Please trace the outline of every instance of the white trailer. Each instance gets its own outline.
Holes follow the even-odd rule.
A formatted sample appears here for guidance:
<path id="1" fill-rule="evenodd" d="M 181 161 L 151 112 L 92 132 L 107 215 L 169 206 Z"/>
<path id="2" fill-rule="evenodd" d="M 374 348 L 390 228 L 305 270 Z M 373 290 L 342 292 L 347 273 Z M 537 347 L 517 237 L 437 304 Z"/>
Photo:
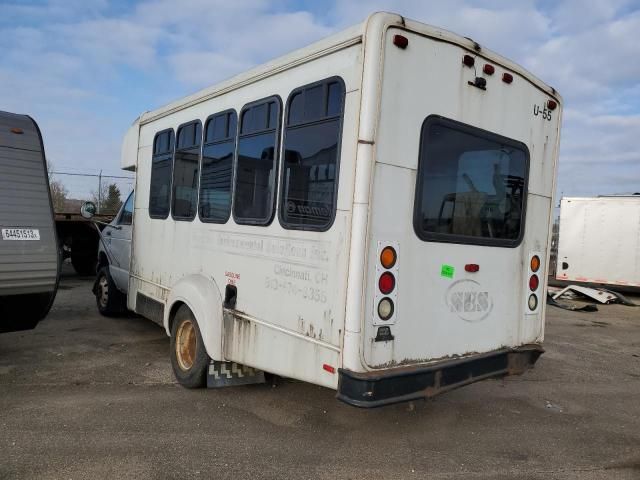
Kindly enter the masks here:
<path id="1" fill-rule="evenodd" d="M 47 165 L 41 133 L 37 123 L 30 116 L 0 111 L 0 333 L 33 329 L 48 313 L 55 299 L 60 275 L 60 259 L 48 177 Z"/>
<path id="2" fill-rule="evenodd" d="M 624 289 L 636 289 L 640 287 L 640 195 L 593 197 L 563 197 L 560 206 L 559 240 L 556 273 L 556 280 L 612 286 Z"/>
<path id="3" fill-rule="evenodd" d="M 142 114 L 127 133 L 123 146 L 122 167 L 137 172 L 127 307 L 162 324 L 171 338 L 171 359 L 178 382 L 189 387 L 203 386 L 207 369 L 215 376 L 248 367 L 337 389 L 339 399 L 356 406 L 375 406 L 432 395 L 479 379 L 523 372 L 541 354 L 544 329 L 544 285 L 538 280 L 546 276 L 561 117 L 561 99 L 557 92 L 514 63 L 464 37 L 389 13 L 378 13 L 350 29 L 154 111 Z"/>

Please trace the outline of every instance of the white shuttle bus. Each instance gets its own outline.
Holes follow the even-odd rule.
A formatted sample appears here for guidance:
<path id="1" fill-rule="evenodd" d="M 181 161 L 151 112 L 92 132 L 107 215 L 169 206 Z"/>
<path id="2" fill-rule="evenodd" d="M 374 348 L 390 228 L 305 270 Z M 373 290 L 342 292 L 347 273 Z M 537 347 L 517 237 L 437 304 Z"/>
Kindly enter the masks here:
<path id="1" fill-rule="evenodd" d="M 430 396 L 482 379 L 520 373 L 532 366 L 543 351 L 546 276 L 561 119 L 561 99 L 557 92 L 521 67 L 469 39 L 390 13 L 376 13 L 359 25 L 159 109 L 141 114 L 125 136 L 121 166 L 137 172 L 127 307 L 162 324 L 171 338 L 171 360 L 179 384 L 189 387 L 242 383 L 264 371 L 336 389 L 338 398 L 354 406 L 371 407 Z"/>

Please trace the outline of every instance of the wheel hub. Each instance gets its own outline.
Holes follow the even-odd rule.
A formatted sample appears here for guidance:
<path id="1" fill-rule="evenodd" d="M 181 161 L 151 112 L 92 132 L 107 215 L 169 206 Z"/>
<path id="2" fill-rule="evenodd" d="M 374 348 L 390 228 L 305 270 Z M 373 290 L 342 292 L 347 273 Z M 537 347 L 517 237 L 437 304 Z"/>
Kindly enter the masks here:
<path id="1" fill-rule="evenodd" d="M 104 274 L 100 279 L 98 283 L 99 287 L 98 298 L 101 307 L 106 308 L 108 301 L 108 294 L 109 296 L 108 287 L 108 279 Z"/>
<path id="2" fill-rule="evenodd" d="M 176 334 L 175 348 L 176 358 L 181 369 L 187 372 L 193 365 L 195 360 L 197 343 L 196 340 L 196 332 L 192 320 L 186 320 L 181 323 Z"/>

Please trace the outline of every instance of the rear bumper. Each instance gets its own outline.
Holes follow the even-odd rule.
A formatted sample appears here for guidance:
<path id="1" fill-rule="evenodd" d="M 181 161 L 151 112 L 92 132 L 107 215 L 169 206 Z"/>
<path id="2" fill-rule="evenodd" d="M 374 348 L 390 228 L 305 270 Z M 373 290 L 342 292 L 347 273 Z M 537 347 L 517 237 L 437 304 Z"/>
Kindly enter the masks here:
<path id="1" fill-rule="evenodd" d="M 533 344 L 510 349 L 505 349 L 459 359 L 443 361 L 429 366 L 417 366 L 396 368 L 382 371 L 360 373 L 339 369 L 338 399 L 353 406 L 369 408 L 434 396 L 455 388 L 488 378 L 520 374 L 533 366 L 544 350 L 541 345 Z"/>

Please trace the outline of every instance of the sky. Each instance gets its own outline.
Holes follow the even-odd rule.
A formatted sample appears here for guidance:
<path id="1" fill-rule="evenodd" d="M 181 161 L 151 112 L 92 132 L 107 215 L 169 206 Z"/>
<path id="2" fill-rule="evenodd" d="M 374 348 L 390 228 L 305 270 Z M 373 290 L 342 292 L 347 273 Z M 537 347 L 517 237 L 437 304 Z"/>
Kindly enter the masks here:
<path id="1" fill-rule="evenodd" d="M 408 0 L 145 0 L 138 2 L 95 0 L 0 0 L 0 110 L 31 114 L 43 132 L 46 154 L 55 171 L 119 176 L 131 174 L 119 170 L 122 135 L 139 114 L 151 110 L 364 20 L 371 13 L 382 9 L 464 35 L 522 65 L 561 93 L 564 103 L 558 186 L 558 195 L 583 196 L 640 191 L 640 104 L 640 0 L 509 0 L 460 0 L 438 1 Z M 72 196 L 82 197 L 95 190 L 96 178 L 63 176 Z M 132 184 L 131 180 L 117 180 L 125 191 Z"/>

